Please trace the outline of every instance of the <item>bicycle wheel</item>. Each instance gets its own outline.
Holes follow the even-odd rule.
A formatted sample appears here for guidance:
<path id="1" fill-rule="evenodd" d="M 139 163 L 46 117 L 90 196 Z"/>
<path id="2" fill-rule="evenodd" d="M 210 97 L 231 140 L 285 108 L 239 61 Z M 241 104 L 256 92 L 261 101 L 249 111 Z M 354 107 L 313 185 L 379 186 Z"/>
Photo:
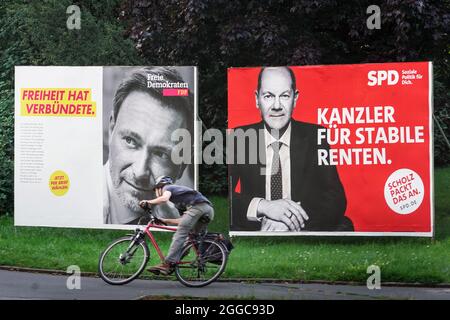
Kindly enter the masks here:
<path id="1" fill-rule="evenodd" d="M 122 285 L 128 283 L 138 277 L 144 269 L 149 259 L 149 250 L 145 241 L 134 241 L 133 243 L 134 236 L 125 236 L 113 241 L 101 254 L 99 260 L 99 276 L 106 282 L 113 285 Z"/>
<path id="2" fill-rule="evenodd" d="M 187 287 L 203 287 L 213 282 L 218 279 L 225 269 L 228 257 L 226 250 L 221 244 L 212 240 L 207 239 L 203 240 L 203 250 L 201 249 L 198 242 L 190 242 L 184 247 L 180 255 L 180 259 L 175 266 L 175 273 L 178 280 Z"/>

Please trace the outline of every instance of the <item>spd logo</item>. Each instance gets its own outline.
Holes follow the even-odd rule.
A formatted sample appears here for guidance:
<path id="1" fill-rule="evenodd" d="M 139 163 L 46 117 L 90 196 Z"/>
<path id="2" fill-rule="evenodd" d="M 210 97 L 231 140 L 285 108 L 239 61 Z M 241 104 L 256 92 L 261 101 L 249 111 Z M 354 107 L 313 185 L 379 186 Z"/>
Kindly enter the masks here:
<path id="1" fill-rule="evenodd" d="M 377 85 L 380 86 L 384 83 L 388 85 L 394 85 L 398 83 L 399 79 L 399 75 L 397 71 L 393 70 L 381 70 L 377 71 L 369 71 L 368 74 L 368 84 L 369 86 L 373 86 Z"/>

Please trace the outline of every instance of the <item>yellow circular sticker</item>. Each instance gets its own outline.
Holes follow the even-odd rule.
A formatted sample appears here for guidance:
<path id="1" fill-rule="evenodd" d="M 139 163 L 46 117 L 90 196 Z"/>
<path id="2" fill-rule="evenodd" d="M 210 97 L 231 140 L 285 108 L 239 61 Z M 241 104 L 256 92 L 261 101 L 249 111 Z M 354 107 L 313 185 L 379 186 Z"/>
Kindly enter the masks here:
<path id="1" fill-rule="evenodd" d="M 60 170 L 59 170 L 57 171 L 56 171 L 50 176 L 49 185 L 50 190 L 53 194 L 57 196 L 61 196 L 65 195 L 68 191 L 69 189 L 70 183 L 68 175 L 64 172 Z"/>

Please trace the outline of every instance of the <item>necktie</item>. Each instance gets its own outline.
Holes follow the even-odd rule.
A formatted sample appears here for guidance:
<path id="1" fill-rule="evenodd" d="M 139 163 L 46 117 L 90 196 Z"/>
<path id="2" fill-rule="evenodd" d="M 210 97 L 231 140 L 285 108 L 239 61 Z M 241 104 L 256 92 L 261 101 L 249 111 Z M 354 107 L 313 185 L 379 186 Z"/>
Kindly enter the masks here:
<path id="1" fill-rule="evenodd" d="M 281 145 L 278 141 L 271 144 L 273 151 L 272 165 L 271 172 L 271 200 L 275 200 L 282 199 L 283 190 L 282 189 L 282 174 L 279 151 Z"/>

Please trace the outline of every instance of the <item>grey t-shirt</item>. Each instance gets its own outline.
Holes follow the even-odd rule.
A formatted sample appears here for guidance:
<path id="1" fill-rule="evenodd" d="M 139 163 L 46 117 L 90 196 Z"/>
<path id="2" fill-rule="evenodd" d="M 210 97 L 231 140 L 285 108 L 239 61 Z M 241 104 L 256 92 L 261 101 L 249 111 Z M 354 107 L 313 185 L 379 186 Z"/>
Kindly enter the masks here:
<path id="1" fill-rule="evenodd" d="M 190 188 L 184 186 L 178 185 L 171 184 L 163 186 L 163 191 L 171 191 L 171 196 L 169 200 L 176 205 L 176 207 L 182 210 L 185 210 L 186 206 L 193 205 L 199 203 L 205 203 L 212 204 L 208 199 L 199 192 Z"/>

